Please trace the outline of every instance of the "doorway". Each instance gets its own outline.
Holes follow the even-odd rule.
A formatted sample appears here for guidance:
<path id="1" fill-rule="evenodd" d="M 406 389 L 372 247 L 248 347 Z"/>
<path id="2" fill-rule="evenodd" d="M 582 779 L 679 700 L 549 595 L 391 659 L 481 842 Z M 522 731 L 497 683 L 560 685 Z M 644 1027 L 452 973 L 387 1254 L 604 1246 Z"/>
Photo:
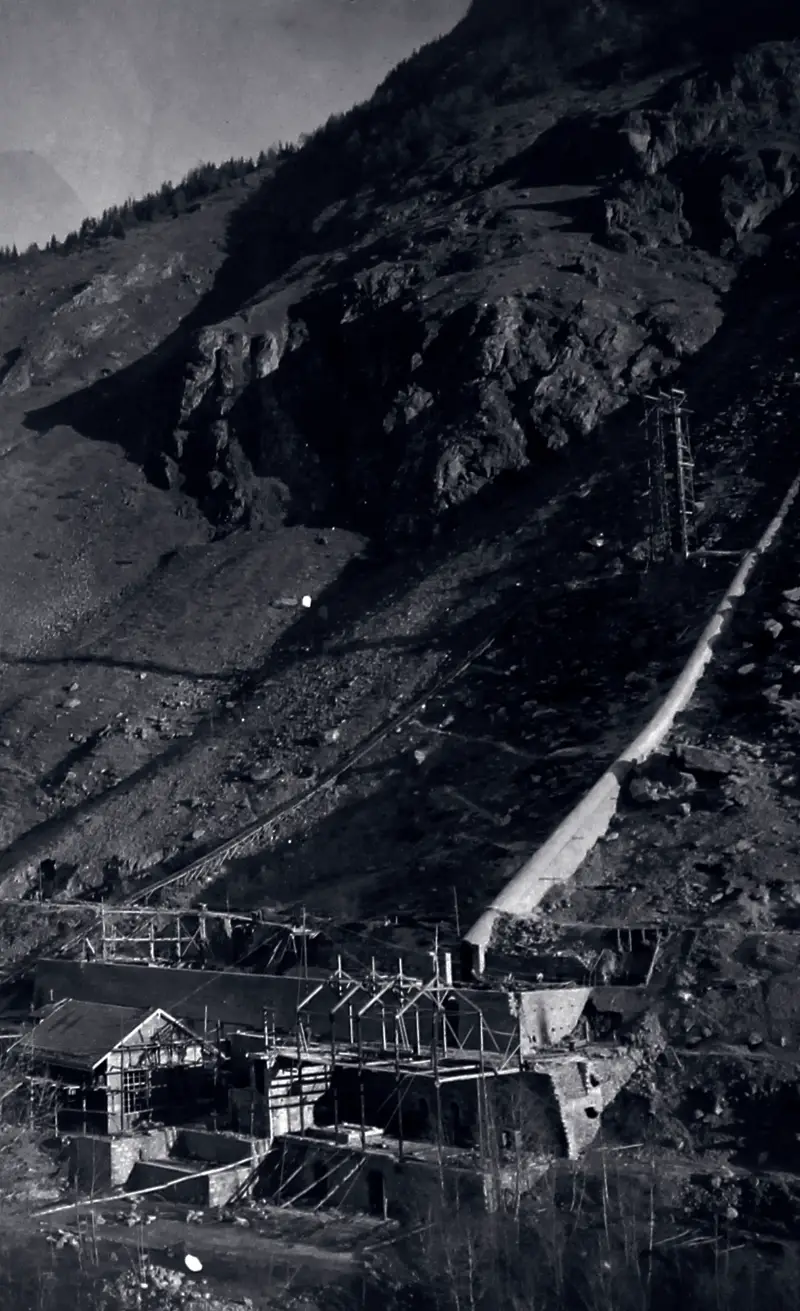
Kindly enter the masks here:
<path id="1" fill-rule="evenodd" d="M 378 1170 L 370 1170 L 367 1176 L 368 1202 L 369 1213 L 375 1216 L 386 1218 L 386 1204 L 385 1183 L 383 1173 Z"/>
<path id="2" fill-rule="evenodd" d="M 309 1197 L 312 1203 L 318 1205 L 324 1202 L 328 1195 L 328 1177 L 331 1171 L 325 1161 L 315 1160 L 312 1166 L 313 1184 L 309 1191 Z"/>

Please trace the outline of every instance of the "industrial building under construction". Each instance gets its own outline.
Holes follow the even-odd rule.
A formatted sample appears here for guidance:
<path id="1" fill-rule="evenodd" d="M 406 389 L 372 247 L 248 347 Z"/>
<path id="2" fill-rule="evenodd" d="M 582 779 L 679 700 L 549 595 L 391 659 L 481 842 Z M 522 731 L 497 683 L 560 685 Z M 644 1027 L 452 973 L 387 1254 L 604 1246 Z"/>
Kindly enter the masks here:
<path id="1" fill-rule="evenodd" d="M 637 1031 L 660 942 L 646 931 L 617 933 L 616 977 L 600 968 L 610 955 L 601 931 L 590 962 L 564 950 L 529 958 L 527 977 L 511 977 L 502 960 L 482 976 L 433 936 L 430 952 L 362 954 L 339 950 L 312 924 L 286 925 L 252 915 L 197 911 L 98 909 L 96 928 L 82 936 L 71 956 L 42 960 L 34 969 L 30 1016 L 12 1050 L 22 1085 L 46 1090 L 58 1135 L 68 1138 L 73 1178 L 85 1192 L 150 1189 L 196 1205 L 222 1205 L 249 1194 L 291 1205 L 351 1207 L 398 1218 L 421 1204 L 431 1189 L 493 1207 L 520 1195 L 554 1158 L 580 1157 L 599 1132 L 604 1110 L 630 1079 L 642 1057 Z"/>

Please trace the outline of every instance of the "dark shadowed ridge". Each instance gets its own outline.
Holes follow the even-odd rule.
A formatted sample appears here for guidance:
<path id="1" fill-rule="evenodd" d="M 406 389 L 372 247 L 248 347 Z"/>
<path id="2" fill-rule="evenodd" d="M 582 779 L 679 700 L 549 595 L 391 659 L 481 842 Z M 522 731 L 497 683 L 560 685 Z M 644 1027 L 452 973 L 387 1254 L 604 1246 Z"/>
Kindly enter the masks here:
<path id="1" fill-rule="evenodd" d="M 464 32 L 497 32 L 510 26 L 532 29 L 547 26 L 551 33 L 561 33 L 566 44 L 592 29 L 609 37 L 616 35 L 621 45 L 633 45 L 637 39 L 661 39 L 669 33 L 678 41 L 703 41 L 704 52 L 708 52 L 708 42 L 728 49 L 760 39 L 785 39 L 797 32 L 800 21 L 796 7 L 777 0 L 706 0 L 701 5 L 692 0 L 599 0 L 574 0 L 573 4 L 559 0 L 474 0 L 461 26 Z"/>

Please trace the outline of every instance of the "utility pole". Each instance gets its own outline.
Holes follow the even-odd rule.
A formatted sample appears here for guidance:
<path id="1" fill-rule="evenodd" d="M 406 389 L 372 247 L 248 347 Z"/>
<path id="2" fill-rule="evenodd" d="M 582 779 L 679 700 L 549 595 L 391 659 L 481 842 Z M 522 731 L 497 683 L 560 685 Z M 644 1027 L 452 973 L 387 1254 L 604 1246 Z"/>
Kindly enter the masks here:
<path id="1" fill-rule="evenodd" d="M 685 392 L 676 388 L 645 396 L 646 409 L 643 423 L 646 433 L 649 482 L 649 532 L 651 561 L 656 562 L 677 554 L 686 561 L 690 556 L 694 541 L 695 496 L 694 491 L 694 463 L 690 441 Z"/>

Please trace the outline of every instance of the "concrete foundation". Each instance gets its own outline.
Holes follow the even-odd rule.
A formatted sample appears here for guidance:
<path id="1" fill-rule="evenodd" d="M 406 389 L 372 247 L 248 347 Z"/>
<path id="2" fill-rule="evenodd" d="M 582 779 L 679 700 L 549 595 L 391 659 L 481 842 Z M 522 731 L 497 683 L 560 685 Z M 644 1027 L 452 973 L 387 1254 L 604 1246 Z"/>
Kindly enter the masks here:
<path id="1" fill-rule="evenodd" d="M 315 1209 L 327 1207 L 407 1220 L 426 1214 L 431 1205 L 466 1206 L 491 1209 L 494 1192 L 470 1154 L 432 1148 L 413 1143 L 400 1159 L 396 1142 L 380 1138 L 365 1150 L 319 1133 L 302 1136 L 289 1135 L 276 1144 L 264 1162 L 256 1195 L 275 1201 L 288 1201 Z"/>
<path id="2" fill-rule="evenodd" d="M 199 1205 L 223 1205 L 268 1151 L 267 1140 L 189 1127 L 166 1127 L 126 1136 L 97 1136 L 78 1134 L 69 1139 L 69 1182 L 84 1194 L 92 1195 L 123 1188 L 127 1190 L 143 1188 L 184 1176 L 188 1182 L 168 1191 L 171 1198 Z M 192 1179 L 195 1174 L 218 1166 L 221 1173 L 204 1180 Z"/>
<path id="3" fill-rule="evenodd" d="M 221 1166 L 211 1174 L 199 1170 L 184 1162 L 170 1160 L 137 1163 L 126 1185 L 126 1191 L 131 1192 L 163 1185 L 163 1196 L 172 1201 L 199 1207 L 224 1207 L 253 1174 L 253 1163 Z"/>
<path id="4" fill-rule="evenodd" d="M 89 1194 L 123 1187 L 137 1162 L 168 1156 L 178 1135 L 178 1130 L 166 1127 L 136 1134 L 112 1136 L 102 1135 L 76 1134 L 68 1137 L 68 1168 L 70 1184 Z"/>

